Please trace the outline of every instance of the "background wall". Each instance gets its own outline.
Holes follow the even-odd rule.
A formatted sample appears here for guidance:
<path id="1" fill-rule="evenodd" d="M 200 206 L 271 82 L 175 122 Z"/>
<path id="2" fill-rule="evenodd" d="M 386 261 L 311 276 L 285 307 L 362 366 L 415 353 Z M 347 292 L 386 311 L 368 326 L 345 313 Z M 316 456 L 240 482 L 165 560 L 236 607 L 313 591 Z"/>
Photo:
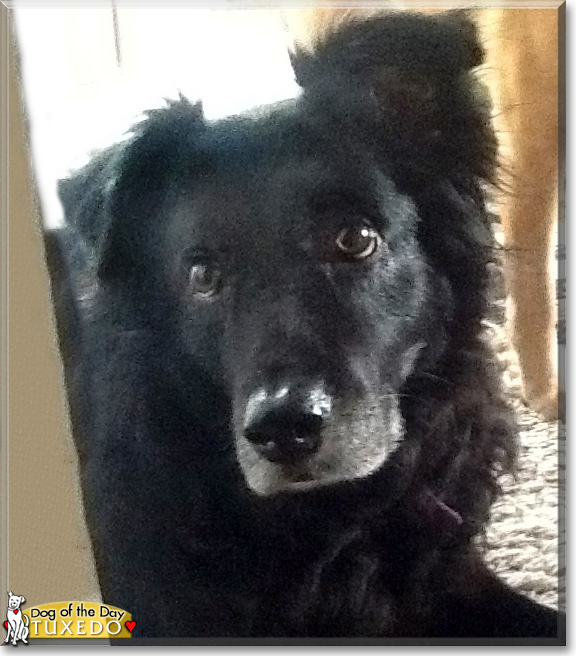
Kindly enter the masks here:
<path id="1" fill-rule="evenodd" d="M 2 55 L 8 52 L 8 116 L 7 208 L 8 220 L 3 242 L 7 250 L 7 258 L 2 258 L 6 294 L 3 313 L 7 353 L 2 369 L 5 378 L 7 406 L 3 409 L 2 476 L 4 489 L 3 546 L 2 563 L 4 568 L 0 610 L 5 615 L 7 590 L 26 597 L 26 606 L 61 600 L 99 600 L 99 593 L 92 565 L 90 549 L 77 495 L 76 459 L 70 436 L 62 373 L 49 298 L 49 284 L 44 258 L 41 222 L 31 170 L 26 123 L 17 71 L 18 59 L 11 36 L 11 28 L 7 8 L 1 4 Z"/>

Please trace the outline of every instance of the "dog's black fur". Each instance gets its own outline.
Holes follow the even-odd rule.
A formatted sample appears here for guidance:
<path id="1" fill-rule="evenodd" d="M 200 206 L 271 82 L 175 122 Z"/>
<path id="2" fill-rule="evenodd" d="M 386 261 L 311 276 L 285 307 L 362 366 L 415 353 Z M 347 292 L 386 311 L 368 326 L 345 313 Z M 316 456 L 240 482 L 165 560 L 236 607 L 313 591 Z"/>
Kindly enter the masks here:
<path id="1" fill-rule="evenodd" d="M 396 13 L 343 26 L 311 55 L 297 51 L 292 61 L 303 95 L 248 115 L 210 123 L 183 98 L 149 114 L 126 141 L 110 148 L 59 187 L 68 222 L 61 234 L 75 249 L 73 257 L 50 235 L 51 262 L 86 509 L 104 602 L 129 610 L 137 622 L 134 636 L 341 637 L 558 636 L 558 615 L 513 591 L 489 573 L 474 545 L 499 489 L 498 477 L 512 468 L 516 429 L 482 337 L 481 320 L 485 316 L 492 237 L 483 194 L 494 180 L 496 143 L 489 119 L 490 105 L 472 71 L 483 59 L 473 26 L 460 11 L 432 17 Z M 320 398 L 319 450 L 294 464 L 265 451 L 286 437 L 275 423 L 257 426 L 270 441 L 255 447 L 254 415 L 271 410 L 264 400 L 283 396 L 298 406 L 298 422 L 309 400 Z M 358 237 L 358 226 L 369 227 L 374 252 L 357 260 L 342 252 L 340 236 Z M 294 418 L 281 404 L 281 427 Z"/>

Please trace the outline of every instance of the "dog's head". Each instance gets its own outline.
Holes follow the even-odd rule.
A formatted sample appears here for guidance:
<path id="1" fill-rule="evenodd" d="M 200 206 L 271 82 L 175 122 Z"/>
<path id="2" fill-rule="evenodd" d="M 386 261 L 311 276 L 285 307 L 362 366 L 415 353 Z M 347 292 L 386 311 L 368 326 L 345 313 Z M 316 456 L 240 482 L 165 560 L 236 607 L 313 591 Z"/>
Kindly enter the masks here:
<path id="1" fill-rule="evenodd" d="M 477 255 L 489 242 L 479 185 L 491 177 L 495 147 L 487 110 L 471 71 L 482 59 L 473 26 L 461 12 L 440 16 L 392 14 L 342 26 L 311 54 L 294 53 L 293 64 L 303 95 L 245 116 L 208 123 L 199 108 L 183 99 L 151 114 L 129 141 L 108 151 L 60 189 L 68 217 L 82 228 L 95 251 L 101 285 L 133 308 L 126 315 L 170 336 L 183 371 L 201 371 L 226 396 L 238 460 L 249 487 L 260 495 L 362 478 L 379 469 L 404 438 L 412 389 L 423 376 L 432 377 L 449 344 L 478 329 L 481 311 L 467 296 L 482 296 L 484 254 Z"/>
<path id="2" fill-rule="evenodd" d="M 8 610 L 16 610 L 20 608 L 21 604 L 25 603 L 25 599 L 24 596 L 15 595 L 14 596 L 12 592 L 8 592 Z"/>

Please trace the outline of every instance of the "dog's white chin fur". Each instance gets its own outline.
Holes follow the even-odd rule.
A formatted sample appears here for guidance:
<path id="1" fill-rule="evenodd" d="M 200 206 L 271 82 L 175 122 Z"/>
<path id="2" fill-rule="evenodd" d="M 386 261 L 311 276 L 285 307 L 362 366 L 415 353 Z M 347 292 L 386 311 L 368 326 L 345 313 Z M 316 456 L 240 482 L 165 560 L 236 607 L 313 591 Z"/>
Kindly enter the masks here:
<path id="1" fill-rule="evenodd" d="M 322 435 L 322 446 L 316 455 L 302 465 L 289 467 L 273 463 L 261 457 L 244 437 L 237 438 L 237 457 L 248 487 L 258 496 L 269 496 L 281 493 L 303 493 L 321 487 L 364 478 L 378 470 L 396 449 L 403 436 L 403 423 L 396 399 L 390 396 L 388 407 L 374 406 L 361 412 L 357 410 L 349 420 L 340 418 L 337 426 L 328 426 Z"/>

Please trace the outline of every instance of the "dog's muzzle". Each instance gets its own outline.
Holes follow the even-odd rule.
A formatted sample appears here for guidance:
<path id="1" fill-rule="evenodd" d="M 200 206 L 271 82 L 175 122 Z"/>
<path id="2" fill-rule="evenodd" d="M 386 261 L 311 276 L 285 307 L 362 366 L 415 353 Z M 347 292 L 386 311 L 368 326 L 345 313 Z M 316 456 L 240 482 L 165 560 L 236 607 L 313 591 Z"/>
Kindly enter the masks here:
<path id="1" fill-rule="evenodd" d="M 330 416 L 333 401 L 321 384 L 308 385 L 284 384 L 272 390 L 260 389 L 250 396 L 247 403 L 244 424 L 244 436 L 260 456 L 271 462 L 281 465 L 297 465 L 311 457 L 318 451 L 321 445 L 324 425 Z"/>
<path id="2" fill-rule="evenodd" d="M 249 489 L 258 494 L 266 496 L 284 492 L 301 492 L 324 486 L 366 477 L 379 468 L 401 439 L 403 428 L 396 397 L 388 394 L 383 398 L 373 394 L 349 400 L 333 397 L 323 384 L 306 382 L 283 384 L 268 388 L 261 388 L 250 394 L 247 401 L 236 406 L 235 415 L 236 450 L 239 464 Z"/>

